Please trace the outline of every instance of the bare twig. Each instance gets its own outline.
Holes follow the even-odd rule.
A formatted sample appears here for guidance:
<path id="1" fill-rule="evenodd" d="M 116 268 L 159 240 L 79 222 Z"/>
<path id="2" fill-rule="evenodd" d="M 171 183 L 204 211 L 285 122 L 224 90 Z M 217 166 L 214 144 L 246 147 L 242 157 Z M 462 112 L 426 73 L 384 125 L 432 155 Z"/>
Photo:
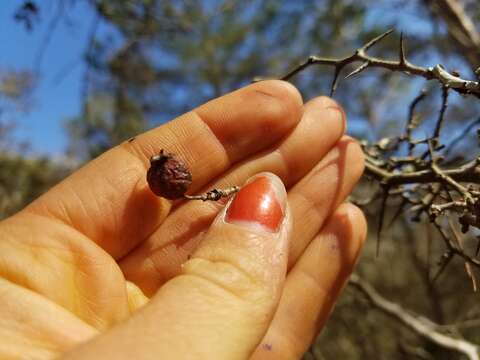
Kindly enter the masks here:
<path id="1" fill-rule="evenodd" d="M 451 209 L 456 210 L 465 208 L 468 204 L 464 201 L 452 201 L 447 203 L 439 204 L 432 204 L 431 207 L 432 210 L 439 213 L 442 213 L 447 210 Z"/>
<path id="2" fill-rule="evenodd" d="M 435 141 L 438 142 L 439 140 L 440 132 L 445 118 L 445 114 L 448 102 L 448 94 L 449 96 L 448 87 L 443 85 L 442 90 L 442 105 L 439 113 L 439 117 L 436 123 L 435 129 L 434 131 L 433 138 L 437 140 Z"/>
<path id="3" fill-rule="evenodd" d="M 459 193 L 460 193 L 468 204 L 473 204 L 474 200 L 468 189 L 453 179 L 442 170 L 438 165 L 437 160 L 434 153 L 433 142 L 429 140 L 428 147 L 429 145 L 429 150 L 431 161 L 431 168 L 438 178 L 440 178 L 444 184 L 448 184 Z M 443 120 L 439 119 L 439 123 Z"/>
<path id="4" fill-rule="evenodd" d="M 419 335 L 431 341 L 440 347 L 458 352 L 466 356 L 471 360 L 480 360 L 478 351 L 478 347 L 474 344 L 464 339 L 453 337 L 445 334 L 440 331 L 441 327 L 431 321 L 404 308 L 398 304 L 390 301 L 381 296 L 372 286 L 357 275 L 353 274 L 350 280 L 350 285 L 363 294 L 374 307 L 395 319 Z"/>
<path id="5" fill-rule="evenodd" d="M 469 319 L 461 321 L 456 323 L 443 325 L 439 325 L 439 328 L 444 329 L 449 331 L 453 330 L 457 330 L 461 328 L 465 329 L 468 328 L 476 328 L 480 327 L 480 318 L 476 318 L 474 319 Z"/>
<path id="6" fill-rule="evenodd" d="M 438 264 L 439 266 L 439 268 L 436 273 L 432 278 L 432 283 L 434 283 L 440 276 L 446 268 L 452 259 L 453 259 L 454 253 L 450 251 L 444 253 L 441 258 Z"/>
<path id="7" fill-rule="evenodd" d="M 456 244 L 459 250 L 464 251 L 463 246 L 463 238 L 461 234 L 460 234 L 453 223 L 451 217 L 447 218 L 450 229 L 453 235 L 453 237 L 456 241 Z M 472 271 L 471 264 L 467 261 L 465 261 L 465 270 L 470 280 L 471 278 L 473 291 L 476 292 L 477 290 L 477 281 L 474 272 Z"/>
<path id="8" fill-rule="evenodd" d="M 430 183 L 443 182 L 444 180 L 435 173 L 432 169 L 428 169 L 403 173 L 395 172 L 391 172 L 382 168 L 375 164 L 376 163 L 366 155 L 366 173 L 387 185 L 396 185 L 420 183 Z M 480 185 L 480 169 L 478 166 L 476 159 L 459 167 L 450 169 L 443 170 L 443 173 L 456 181 L 473 183 Z"/>
<path id="9" fill-rule="evenodd" d="M 381 205 L 380 210 L 378 226 L 377 231 L 376 255 L 377 256 L 379 255 L 381 238 L 381 234 L 385 218 L 385 213 L 386 205 L 389 195 L 389 188 L 385 186 L 383 190 Z"/>
<path id="10" fill-rule="evenodd" d="M 444 231 L 440 225 L 438 223 L 434 222 L 434 224 L 444 241 L 448 249 L 448 251 L 452 253 L 460 256 L 466 261 L 470 263 L 475 266 L 480 268 L 480 261 L 468 255 L 456 246 L 451 239 Z"/>
<path id="11" fill-rule="evenodd" d="M 331 95 L 335 92 L 338 82 L 338 78 L 340 73 L 343 68 L 352 63 L 361 62 L 360 66 L 347 76 L 350 77 L 364 71 L 366 68 L 377 67 L 422 77 L 428 80 L 436 80 L 439 84 L 450 88 L 462 94 L 472 94 L 480 99 L 480 83 L 477 81 L 464 79 L 449 72 L 440 65 L 436 65 L 432 67 L 424 67 L 415 65 L 411 63 L 405 58 L 404 41 L 402 35 L 400 55 L 401 57 L 398 61 L 382 59 L 368 55 L 366 51 L 392 33 L 394 29 L 391 29 L 369 41 L 350 55 L 342 58 L 331 58 L 315 56 L 311 56 L 305 61 L 293 69 L 285 75 L 280 78 L 283 80 L 288 80 L 312 65 L 329 65 L 334 67 L 334 75 L 331 87 Z M 262 80 L 265 78 L 256 78 L 255 81 Z"/>
<path id="12" fill-rule="evenodd" d="M 414 146 L 411 144 L 412 138 L 412 131 L 419 125 L 415 116 L 415 110 L 417 106 L 420 102 L 426 98 L 427 94 L 426 90 L 423 88 L 419 95 L 417 95 L 411 103 L 409 109 L 407 121 L 405 129 L 405 135 L 406 139 L 409 143 L 409 156 L 412 156 Z"/>
<path id="13" fill-rule="evenodd" d="M 280 78 L 287 81 L 313 64 L 334 66 L 334 71 L 331 92 L 333 94 L 337 86 L 340 73 L 347 66 L 356 63 L 361 63 L 345 77 L 350 78 L 370 68 L 376 67 L 436 81 L 442 88 L 441 106 L 431 135 L 423 139 L 413 139 L 413 132 L 418 125 L 419 120 L 415 113 L 416 106 L 427 96 L 423 90 L 410 104 L 407 120 L 404 133 L 398 136 L 383 138 L 374 143 L 362 142 L 362 148 L 365 154 L 367 177 L 377 180 L 384 193 L 380 207 L 380 218 L 377 231 L 377 253 L 380 245 L 380 238 L 384 222 L 385 208 L 390 197 L 402 197 L 402 203 L 394 217 L 395 220 L 404 209 L 414 211 L 413 220 L 419 220 L 422 214 L 426 214 L 432 222 L 445 213 L 453 211 L 459 215 L 459 222 L 465 232 L 472 226 L 480 229 L 480 162 L 477 158 L 451 168 L 444 166 L 442 152 L 446 153 L 445 144 L 441 144 L 441 135 L 447 118 L 446 113 L 450 91 L 465 94 L 480 98 L 480 83 L 476 80 L 468 80 L 461 78 L 457 72 L 449 72 L 441 64 L 429 68 L 415 65 L 409 62 L 406 56 L 404 35 L 400 35 L 398 61 L 382 59 L 368 55 L 367 51 L 392 33 L 392 29 L 372 39 L 348 56 L 341 58 L 331 58 L 312 56 Z M 449 254 L 460 255 L 469 262 L 477 262 L 458 247 L 449 248 Z M 402 145 L 408 145 L 408 154 L 404 155 Z M 427 146 L 426 150 L 418 152 L 419 148 Z"/>

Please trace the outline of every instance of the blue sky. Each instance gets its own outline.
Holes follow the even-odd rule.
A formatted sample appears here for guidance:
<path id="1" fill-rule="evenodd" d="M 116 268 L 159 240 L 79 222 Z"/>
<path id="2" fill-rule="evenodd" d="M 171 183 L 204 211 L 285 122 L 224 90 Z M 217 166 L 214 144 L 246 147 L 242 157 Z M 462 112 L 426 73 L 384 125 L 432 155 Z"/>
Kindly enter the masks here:
<path id="1" fill-rule="evenodd" d="M 29 113 L 16 114 L 15 120 L 18 125 L 16 134 L 20 139 L 28 141 L 31 145 L 32 150 L 38 153 L 57 154 L 63 153 L 66 148 L 67 140 L 64 124 L 65 119 L 76 115 L 80 112 L 81 101 L 80 97 L 83 73 L 85 69 L 81 56 L 86 46 L 88 29 L 93 20 L 94 12 L 83 2 L 78 2 L 73 11 L 68 12 L 75 14 L 75 18 L 60 21 L 43 55 L 39 70 L 39 78 L 32 97 L 33 102 Z M 57 2 L 50 0 L 41 1 L 40 21 L 36 22 L 34 31 L 29 32 L 20 24 L 14 21 L 13 14 L 22 1 L 2 1 L 0 8 L 0 41 L 2 48 L 0 55 L 0 70 L 19 70 L 26 69 L 35 70 L 37 66 L 36 62 L 41 45 L 44 41 L 52 16 L 56 11 Z"/>
<path id="2" fill-rule="evenodd" d="M 68 140 L 65 129 L 65 120 L 79 114 L 81 110 L 81 89 L 85 66 L 81 59 L 87 45 L 89 29 L 94 19 L 94 13 L 87 2 L 74 2 L 74 7 L 67 10 L 68 18 L 61 19 L 44 50 L 39 69 L 39 76 L 32 97 L 32 106 L 28 113 L 16 113 L 15 120 L 17 124 L 16 136 L 22 140 L 27 140 L 34 152 L 53 155 L 64 153 Z M 38 55 L 47 36 L 49 27 L 57 9 L 58 1 L 52 0 L 44 0 L 40 2 L 40 17 L 31 33 L 26 31 L 24 27 L 13 19 L 13 15 L 24 0 L 1 1 L 0 10 L 0 41 L 3 50 L 0 54 L 0 71 L 29 69 L 33 71 L 37 71 Z M 378 15 L 372 17 L 378 19 Z"/>
<path id="3" fill-rule="evenodd" d="M 15 119 L 17 126 L 16 135 L 19 139 L 28 141 L 35 153 L 54 155 L 64 154 L 68 141 L 65 129 L 65 120 L 79 114 L 81 110 L 81 90 L 85 67 L 82 57 L 88 42 L 87 36 L 94 20 L 95 13 L 89 6 L 87 1 L 76 1 L 74 6 L 68 8 L 67 15 L 59 23 L 46 47 L 38 71 L 39 76 L 32 98 L 32 107 L 28 113 L 17 113 Z M 40 0 L 40 17 L 32 32 L 26 31 L 24 27 L 13 19 L 13 15 L 24 0 L 2 0 L 0 7 L 0 41 L 2 48 L 0 55 L 0 71 L 11 70 L 37 70 L 38 57 L 47 36 L 49 27 L 60 2 L 55 0 Z M 364 26 L 368 27 L 379 22 L 386 28 L 393 26 L 408 33 L 412 32 L 424 34 L 428 37 L 432 30 L 428 20 L 419 18 L 412 10 L 404 9 L 399 13 L 378 5 L 368 12 Z M 350 121 L 350 129 L 366 124 L 360 122 Z M 104 23 L 98 31 L 100 35 L 109 30 Z M 432 58 L 431 65 L 441 60 Z"/>

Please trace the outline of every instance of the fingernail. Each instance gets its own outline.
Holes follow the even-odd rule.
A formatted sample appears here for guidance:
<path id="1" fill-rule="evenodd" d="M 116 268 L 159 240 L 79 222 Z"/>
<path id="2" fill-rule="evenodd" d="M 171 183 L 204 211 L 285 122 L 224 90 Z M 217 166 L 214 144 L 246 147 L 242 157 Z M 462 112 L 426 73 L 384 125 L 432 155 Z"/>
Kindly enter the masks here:
<path id="1" fill-rule="evenodd" d="M 274 232 L 278 231 L 285 215 L 286 191 L 282 182 L 277 176 L 267 173 L 256 176 L 246 183 L 236 195 L 226 211 L 225 221 L 227 222 L 255 228 L 259 228 L 265 231 Z"/>
<path id="2" fill-rule="evenodd" d="M 341 106 L 337 105 L 330 105 L 326 107 L 327 110 L 332 111 L 334 117 L 339 119 L 340 117 L 343 128 L 343 130 L 345 130 L 346 124 L 346 115 L 344 110 Z"/>

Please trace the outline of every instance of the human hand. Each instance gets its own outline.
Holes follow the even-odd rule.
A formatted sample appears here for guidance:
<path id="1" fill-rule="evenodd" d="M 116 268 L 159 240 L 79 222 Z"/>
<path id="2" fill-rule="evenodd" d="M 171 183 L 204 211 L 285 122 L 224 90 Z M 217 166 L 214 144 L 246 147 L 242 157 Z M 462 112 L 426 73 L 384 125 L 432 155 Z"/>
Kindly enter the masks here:
<path id="1" fill-rule="evenodd" d="M 363 171 L 362 152 L 356 143 L 344 136 L 345 119 L 338 105 L 328 98 L 317 98 L 303 105 L 300 95 L 291 85 L 278 81 L 267 81 L 254 84 L 212 101 L 166 124 L 119 145 L 88 164 L 14 216 L 0 223 L 0 358 L 50 358 L 66 353 L 69 358 L 175 358 L 242 359 L 299 358 L 323 325 L 354 264 L 365 236 L 366 226 L 362 213 L 351 204 L 342 204 Z M 278 180 L 269 174 L 266 188 L 254 187 L 253 195 L 272 194 L 272 185 L 283 208 L 269 224 L 281 223 L 277 232 L 224 222 L 222 203 L 169 201 L 151 194 L 145 179 L 150 157 L 162 149 L 174 153 L 188 165 L 193 175 L 192 192 L 239 185 L 260 172 L 270 172 L 278 175 L 287 188 L 287 194 Z M 256 203 L 249 194 L 245 207 Z"/>

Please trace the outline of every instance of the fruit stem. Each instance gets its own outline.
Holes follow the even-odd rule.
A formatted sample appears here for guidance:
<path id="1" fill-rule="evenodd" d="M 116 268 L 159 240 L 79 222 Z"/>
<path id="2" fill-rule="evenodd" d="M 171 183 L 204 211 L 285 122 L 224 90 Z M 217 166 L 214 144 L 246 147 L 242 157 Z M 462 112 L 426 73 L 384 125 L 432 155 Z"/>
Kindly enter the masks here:
<path id="1" fill-rule="evenodd" d="M 226 189 L 214 189 L 202 194 L 196 195 L 184 195 L 184 198 L 190 200 L 213 201 L 217 201 L 224 197 L 227 197 L 239 191 L 240 187 L 238 186 L 234 186 Z"/>

